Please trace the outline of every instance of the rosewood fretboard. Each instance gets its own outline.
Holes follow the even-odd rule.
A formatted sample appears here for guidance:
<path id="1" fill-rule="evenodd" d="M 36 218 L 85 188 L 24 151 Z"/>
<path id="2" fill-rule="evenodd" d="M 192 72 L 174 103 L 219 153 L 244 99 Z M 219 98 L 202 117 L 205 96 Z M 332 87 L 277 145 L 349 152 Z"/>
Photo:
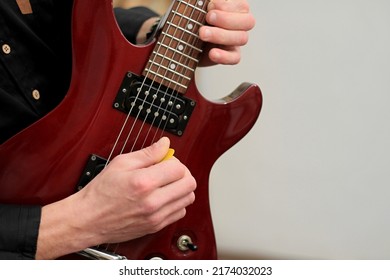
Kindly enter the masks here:
<path id="1" fill-rule="evenodd" d="M 170 10 L 157 42 L 148 62 L 146 67 L 143 72 L 144 76 L 152 80 L 162 84 L 180 93 L 184 93 L 193 77 L 201 55 L 203 43 L 198 36 L 199 29 L 205 22 L 205 18 L 207 11 L 207 7 L 209 0 L 178 0 L 173 3 L 172 9 Z"/>

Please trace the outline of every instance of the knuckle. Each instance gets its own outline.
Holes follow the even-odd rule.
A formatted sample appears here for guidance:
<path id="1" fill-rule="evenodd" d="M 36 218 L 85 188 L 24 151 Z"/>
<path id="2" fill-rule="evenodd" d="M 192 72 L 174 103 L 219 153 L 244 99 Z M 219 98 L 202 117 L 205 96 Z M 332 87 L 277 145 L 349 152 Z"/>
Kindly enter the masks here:
<path id="1" fill-rule="evenodd" d="M 177 174 L 181 177 L 184 177 L 187 171 L 187 167 L 185 165 L 178 161 L 176 161 L 176 170 Z"/>
<path id="2" fill-rule="evenodd" d="M 249 31 L 250 30 L 254 28 L 256 24 L 256 20 L 254 16 L 251 14 L 250 15 L 250 19 L 247 21 L 249 26 L 248 27 Z"/>
<path id="3" fill-rule="evenodd" d="M 196 187 L 197 189 L 197 183 L 195 178 L 192 175 L 188 177 L 189 182 L 188 183 L 189 188 L 192 192 L 195 191 Z"/>
<path id="4" fill-rule="evenodd" d="M 149 225 L 152 231 L 157 231 L 159 230 L 159 226 L 161 222 L 161 219 L 156 215 L 152 216 L 151 215 L 148 219 Z"/>
<path id="5" fill-rule="evenodd" d="M 241 6 L 240 9 L 243 13 L 244 12 L 248 13 L 250 11 L 250 7 L 248 2 L 246 1 L 242 1 L 240 2 Z"/>
<path id="6" fill-rule="evenodd" d="M 247 43 L 249 39 L 248 33 L 246 31 L 242 31 L 244 32 L 241 32 L 240 36 L 237 36 L 238 39 L 237 44 L 238 45 L 242 46 L 246 44 L 247 44 Z"/>
<path id="7" fill-rule="evenodd" d="M 167 171 L 171 172 L 172 177 L 179 178 L 183 178 L 186 176 L 187 170 L 186 166 L 179 161 L 178 160 L 176 161 L 172 161 L 165 163 L 167 164 L 171 164 L 170 168 L 167 168 Z"/>
<path id="8" fill-rule="evenodd" d="M 118 155 L 114 158 L 112 159 L 110 165 L 109 163 L 108 167 L 115 166 L 121 166 L 125 165 L 127 161 L 126 156 L 125 154 L 121 154 L 119 155 Z"/>
<path id="9" fill-rule="evenodd" d="M 151 184 L 143 178 L 137 177 L 139 176 L 134 176 L 132 186 L 133 184 L 133 189 L 132 191 L 136 196 L 141 197 L 142 197 L 149 193 L 151 189 Z"/>
<path id="10" fill-rule="evenodd" d="M 151 219 L 157 215 L 154 215 L 157 211 L 159 209 L 158 205 L 154 201 L 146 199 L 147 200 L 144 200 L 141 206 L 141 210 L 146 217 L 148 217 L 148 220 Z"/>
<path id="11" fill-rule="evenodd" d="M 147 158 L 147 159 L 152 160 L 154 159 L 154 155 L 155 149 L 154 151 L 154 146 L 152 146 L 154 145 L 150 146 L 139 151 Z"/>
<path id="12" fill-rule="evenodd" d="M 237 54 L 234 58 L 232 62 L 232 64 L 236 64 L 240 63 L 241 59 L 241 55 L 239 54 Z"/>
<path id="13" fill-rule="evenodd" d="M 179 212 L 178 219 L 181 219 L 185 217 L 186 213 L 187 212 L 185 208 L 184 208 Z"/>
<path id="14" fill-rule="evenodd" d="M 195 194 L 193 191 L 188 197 L 188 201 L 187 205 L 190 205 L 194 203 L 195 199 Z"/>
<path id="15" fill-rule="evenodd" d="M 157 214 L 149 216 L 147 219 L 148 225 L 149 223 L 150 231 L 152 232 L 156 232 L 162 229 L 162 225 L 164 220 L 162 216 L 163 215 Z"/>

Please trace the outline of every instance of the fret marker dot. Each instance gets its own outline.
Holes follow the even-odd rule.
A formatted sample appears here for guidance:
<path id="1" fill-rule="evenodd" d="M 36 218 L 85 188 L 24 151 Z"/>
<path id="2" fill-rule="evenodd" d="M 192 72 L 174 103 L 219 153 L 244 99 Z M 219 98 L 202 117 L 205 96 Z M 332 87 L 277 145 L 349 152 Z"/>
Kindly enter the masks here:
<path id="1" fill-rule="evenodd" d="M 173 62 L 171 65 L 170 63 L 170 67 L 172 70 L 176 68 L 176 66 Z"/>
<path id="2" fill-rule="evenodd" d="M 179 45 L 178 48 L 179 51 L 183 51 L 184 50 L 184 46 L 183 45 Z"/>
<path id="3" fill-rule="evenodd" d="M 203 6 L 203 1 L 198 1 L 198 6 Z"/>
<path id="4" fill-rule="evenodd" d="M 190 30 L 194 29 L 193 28 L 193 23 L 192 25 L 191 23 L 187 25 L 187 28 Z"/>

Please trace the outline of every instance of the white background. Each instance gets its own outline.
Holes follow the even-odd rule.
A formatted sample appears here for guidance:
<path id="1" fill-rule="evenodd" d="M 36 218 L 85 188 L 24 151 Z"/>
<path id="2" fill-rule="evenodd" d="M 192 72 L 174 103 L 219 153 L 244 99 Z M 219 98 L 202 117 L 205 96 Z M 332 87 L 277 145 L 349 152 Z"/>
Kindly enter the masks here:
<path id="1" fill-rule="evenodd" d="M 213 168 L 210 190 L 215 229 L 221 258 L 290 259 L 390 259 L 390 148 L 390 109 L 390 2 L 386 0 L 295 0 L 248 0 L 257 21 L 256 27 L 250 34 L 250 43 L 242 50 L 242 63 L 238 66 L 219 66 L 198 71 L 197 84 L 204 96 L 214 99 L 228 95 L 240 82 L 247 81 L 259 84 L 263 92 L 264 102 L 259 120 L 248 135 L 219 159 Z"/>

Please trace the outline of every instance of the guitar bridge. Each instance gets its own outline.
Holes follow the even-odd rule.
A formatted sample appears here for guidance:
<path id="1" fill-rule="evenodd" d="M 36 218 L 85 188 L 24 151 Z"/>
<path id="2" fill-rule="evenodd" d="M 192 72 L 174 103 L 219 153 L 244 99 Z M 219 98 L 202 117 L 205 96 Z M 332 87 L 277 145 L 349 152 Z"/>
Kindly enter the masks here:
<path id="1" fill-rule="evenodd" d="M 147 122 L 152 125 L 178 136 L 182 136 L 196 104 L 196 102 L 183 96 L 176 91 L 149 79 L 138 76 L 128 71 L 123 80 L 114 102 L 113 107 L 118 110 Z"/>
<path id="2" fill-rule="evenodd" d="M 128 259 L 124 256 L 97 248 L 87 248 L 83 250 L 77 253 L 77 254 L 82 256 L 88 259 L 93 260 L 124 260 Z"/>

